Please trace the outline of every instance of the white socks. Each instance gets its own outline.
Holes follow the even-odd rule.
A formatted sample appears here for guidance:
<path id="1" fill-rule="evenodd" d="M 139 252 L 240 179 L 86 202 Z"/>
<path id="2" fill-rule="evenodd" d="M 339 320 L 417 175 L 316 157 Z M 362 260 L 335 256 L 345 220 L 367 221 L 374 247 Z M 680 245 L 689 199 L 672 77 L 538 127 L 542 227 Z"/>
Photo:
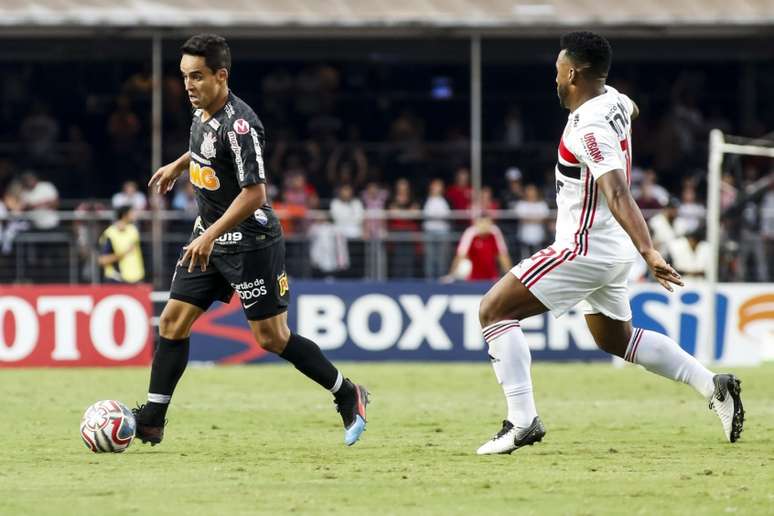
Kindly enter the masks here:
<path id="1" fill-rule="evenodd" d="M 628 345 L 625 356 L 626 360 L 643 366 L 648 370 L 661 376 L 688 384 L 698 391 L 705 399 L 709 399 L 714 392 L 713 373 L 707 369 L 691 355 L 686 352 L 674 341 L 667 336 L 653 331 L 636 328 Z"/>
<path id="2" fill-rule="evenodd" d="M 508 407 L 508 414 L 507 419 L 517 427 L 528 427 L 537 415 L 533 395 L 530 370 L 531 362 L 530 350 L 522 331 L 518 320 L 507 320 L 495 323 L 482 329 L 483 335 L 489 347 L 489 354 L 495 374 L 505 394 Z"/>

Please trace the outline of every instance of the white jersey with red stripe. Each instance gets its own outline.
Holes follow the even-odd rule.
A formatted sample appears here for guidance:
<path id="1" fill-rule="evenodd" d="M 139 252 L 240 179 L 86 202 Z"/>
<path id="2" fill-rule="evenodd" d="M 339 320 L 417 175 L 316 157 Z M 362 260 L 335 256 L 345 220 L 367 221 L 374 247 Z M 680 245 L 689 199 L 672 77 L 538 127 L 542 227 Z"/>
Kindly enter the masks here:
<path id="1" fill-rule="evenodd" d="M 602 175 L 616 169 L 624 171 L 630 181 L 632 148 L 631 141 L 631 119 L 633 104 L 630 98 L 607 85 L 606 92 L 587 101 L 569 115 L 568 121 L 559 144 L 557 165 L 555 170 L 557 194 L 557 206 L 556 239 L 552 246 L 556 251 L 567 250 L 573 255 L 587 256 L 610 262 L 632 262 L 637 252 L 630 238 L 610 212 L 604 195 L 600 192 L 596 182 Z"/>

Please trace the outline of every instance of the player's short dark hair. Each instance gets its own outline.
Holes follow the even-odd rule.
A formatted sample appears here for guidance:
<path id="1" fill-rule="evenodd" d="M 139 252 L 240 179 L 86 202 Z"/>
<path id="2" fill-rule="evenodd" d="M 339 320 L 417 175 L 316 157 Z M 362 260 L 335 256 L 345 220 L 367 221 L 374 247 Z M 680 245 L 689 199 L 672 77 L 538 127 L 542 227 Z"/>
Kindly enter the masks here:
<path id="1" fill-rule="evenodd" d="M 181 53 L 190 55 L 204 57 L 206 66 L 214 72 L 224 67 L 230 74 L 231 68 L 231 53 L 226 39 L 216 34 L 205 33 L 195 35 L 188 39 L 181 47 Z"/>
<path id="2" fill-rule="evenodd" d="M 565 50 L 567 55 L 574 63 L 589 67 L 583 71 L 593 78 L 606 78 L 610 69 L 612 58 L 612 49 L 610 44 L 606 38 L 596 33 L 585 31 L 577 31 L 564 34 L 560 39 L 560 46 L 561 50 Z"/>
<path id="3" fill-rule="evenodd" d="M 129 211 L 132 210 L 132 206 L 129 204 L 125 204 L 127 205 L 122 205 L 118 206 L 115 210 L 115 216 L 116 220 L 120 220 L 124 218 Z"/>

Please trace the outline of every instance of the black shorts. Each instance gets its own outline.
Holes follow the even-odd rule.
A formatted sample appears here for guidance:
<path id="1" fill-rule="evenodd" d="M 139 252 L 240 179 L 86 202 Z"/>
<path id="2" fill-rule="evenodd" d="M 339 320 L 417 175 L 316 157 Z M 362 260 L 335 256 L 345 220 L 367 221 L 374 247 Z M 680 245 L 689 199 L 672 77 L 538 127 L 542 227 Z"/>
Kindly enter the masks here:
<path id="1" fill-rule="evenodd" d="M 170 299 L 176 299 L 199 307 L 206 311 L 214 301 L 229 302 L 235 290 L 238 294 L 244 311 L 248 320 L 263 320 L 287 311 L 289 300 L 289 284 L 285 268 L 285 247 L 283 241 L 279 241 L 265 248 L 240 253 L 211 255 L 208 267 L 203 273 L 198 265 L 190 274 L 187 266 L 177 265 L 172 280 L 170 291 Z"/>

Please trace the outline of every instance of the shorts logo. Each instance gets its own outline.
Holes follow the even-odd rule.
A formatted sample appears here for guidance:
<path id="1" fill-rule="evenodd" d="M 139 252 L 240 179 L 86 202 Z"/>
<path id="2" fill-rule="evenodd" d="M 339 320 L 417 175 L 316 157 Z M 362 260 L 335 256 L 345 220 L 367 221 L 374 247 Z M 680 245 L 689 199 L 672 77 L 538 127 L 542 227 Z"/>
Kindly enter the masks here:
<path id="1" fill-rule="evenodd" d="M 233 125 L 234 130 L 238 134 L 242 135 L 247 134 L 250 130 L 250 126 L 248 122 L 241 118 L 235 121 Z"/>
<path id="2" fill-rule="evenodd" d="M 266 225 L 268 222 L 268 217 L 265 212 L 261 209 L 257 209 L 254 213 L 254 217 L 257 222 L 262 225 Z"/>
<path id="3" fill-rule="evenodd" d="M 267 289 L 263 278 L 259 278 L 251 282 L 244 282 L 237 284 L 232 283 L 231 285 L 235 290 L 242 301 L 248 301 L 259 298 L 267 294 Z M 246 304 L 245 307 L 249 307 Z"/>
<path id="4" fill-rule="evenodd" d="M 216 149 L 215 145 L 216 139 L 215 134 L 207 132 L 209 133 L 205 133 L 201 146 L 200 151 L 203 157 L 210 159 L 216 157 Z"/>
<path id="5" fill-rule="evenodd" d="M 284 296 L 289 290 L 289 284 L 287 275 L 284 271 L 281 275 L 277 276 L 277 280 L 279 292 L 280 297 Z"/>

